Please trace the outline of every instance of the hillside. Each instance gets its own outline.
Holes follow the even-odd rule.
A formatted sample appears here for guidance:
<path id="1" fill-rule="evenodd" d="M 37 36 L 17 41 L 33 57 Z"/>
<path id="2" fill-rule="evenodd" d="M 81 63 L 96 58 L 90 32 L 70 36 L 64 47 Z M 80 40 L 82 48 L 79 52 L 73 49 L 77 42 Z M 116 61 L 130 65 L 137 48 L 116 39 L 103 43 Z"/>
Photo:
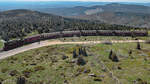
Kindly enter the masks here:
<path id="1" fill-rule="evenodd" d="M 94 12 L 90 14 L 94 14 L 99 13 L 106 11 L 105 12 L 109 11 L 110 12 L 120 12 L 135 13 L 143 13 L 150 14 L 150 7 L 142 5 L 127 4 L 111 3 L 112 4 L 101 5 L 97 5 L 88 7 L 84 6 L 79 6 L 67 8 L 58 8 L 60 9 L 55 8 L 51 8 L 47 9 L 47 12 L 58 15 L 65 16 L 76 16 L 85 15 L 89 15 L 89 14 L 91 11 Z M 93 11 L 96 10 L 98 11 Z M 88 11 L 89 13 L 87 13 Z"/>
<path id="2" fill-rule="evenodd" d="M 149 44 L 141 43 L 141 50 L 136 49 L 138 44 L 134 43 L 119 43 L 115 44 L 109 44 L 83 45 L 60 45 L 50 46 L 32 50 L 22 53 L 16 55 L 0 61 L 0 82 L 2 82 L 2 84 L 16 84 L 17 78 L 21 76 L 26 78 L 26 84 L 44 84 L 44 83 L 48 84 L 52 83 L 53 84 L 60 84 L 64 83 L 68 84 L 100 84 L 98 83 L 105 84 L 115 84 L 119 82 L 119 83 L 128 84 L 132 84 L 136 82 L 138 84 L 149 84 L 150 82 L 149 77 L 149 51 L 150 47 Z M 108 57 L 112 55 L 113 56 L 117 56 L 118 60 L 119 61 L 113 61 Z M 78 55 L 81 48 L 81 46 L 85 52 L 86 50 L 86 55 L 85 53 L 80 55 L 81 56 Z M 75 55 L 75 51 L 76 53 L 77 55 Z M 112 53 L 111 51 L 112 48 Z M 78 57 L 73 57 L 76 56 Z"/>
<path id="3" fill-rule="evenodd" d="M 6 36 L 7 34 L 12 37 L 21 36 L 25 35 L 27 33 L 31 33 L 37 29 L 40 29 L 40 27 L 47 29 L 47 31 L 53 31 L 57 29 L 57 24 L 55 27 L 54 23 L 55 24 L 61 23 L 61 18 L 63 19 L 62 17 L 49 14 L 42 13 L 35 11 L 20 9 L 16 10 L 12 10 L 3 12 L 0 12 L 0 35 L 2 35 Z M 48 28 L 44 27 L 46 26 L 50 28 Z"/>
<path id="4" fill-rule="evenodd" d="M 16 10 L 12 10 L 1 12 L 0 13 L 0 35 L 2 35 L 4 37 L 14 38 L 19 37 L 26 36 L 31 33 L 37 32 L 38 33 L 44 33 L 57 31 L 64 30 L 70 30 L 74 28 L 75 25 L 79 23 L 79 24 L 84 23 L 90 24 L 90 22 L 83 20 L 76 20 L 64 18 L 63 17 L 50 14 L 43 13 L 36 11 L 27 10 L 23 9 L 18 9 Z M 81 26 L 83 25 L 78 25 Z M 78 28 L 77 26 L 76 28 Z"/>
<path id="5" fill-rule="evenodd" d="M 23 37 L 28 36 L 34 34 L 43 33 L 47 33 L 56 31 L 71 30 L 90 30 L 94 29 L 113 30 L 128 30 L 133 29 L 136 27 L 132 27 L 121 25 L 111 25 L 103 23 L 99 21 L 95 21 L 83 20 L 77 19 L 63 18 L 65 17 L 49 14 L 43 13 L 36 11 L 27 10 L 23 9 L 19 9 L 15 10 L 11 10 L 2 12 L 0 12 L 0 37 L 1 35 L 3 40 L 7 41 L 11 38 L 18 38 L 22 39 Z"/>
<path id="6" fill-rule="evenodd" d="M 150 26 L 149 22 L 150 16 L 150 7 L 142 5 L 126 4 L 113 3 L 104 5 L 99 5 L 88 7 L 80 6 L 69 8 L 61 8 L 58 10 L 54 9 L 50 9 L 47 11 L 53 14 L 59 15 L 71 18 L 75 18 L 87 20 L 96 20 L 110 24 L 117 24 L 133 26 L 141 27 L 145 27 L 149 28 Z"/>
<path id="7" fill-rule="evenodd" d="M 92 20 L 92 21 L 97 20 L 105 23 L 114 24 L 123 25 L 134 26 L 141 27 L 145 27 L 149 28 L 150 26 L 150 22 L 149 24 L 150 18 L 150 14 L 136 13 L 119 12 L 118 12 L 102 12 L 100 13 L 89 15 L 73 16 L 69 17 L 72 18 L 77 18 L 75 19 L 79 18 L 77 19 Z"/>

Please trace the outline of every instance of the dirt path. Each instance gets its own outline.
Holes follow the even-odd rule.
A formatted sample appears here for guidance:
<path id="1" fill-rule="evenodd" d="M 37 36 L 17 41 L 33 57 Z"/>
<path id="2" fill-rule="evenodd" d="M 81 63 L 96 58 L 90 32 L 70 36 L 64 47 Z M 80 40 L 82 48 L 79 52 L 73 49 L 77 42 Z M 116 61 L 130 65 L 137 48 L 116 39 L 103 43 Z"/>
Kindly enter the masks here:
<path id="1" fill-rule="evenodd" d="M 125 43 L 140 42 L 147 42 L 144 40 L 125 40 L 127 41 L 123 40 L 114 40 L 110 41 L 92 41 L 78 42 L 68 42 L 54 41 L 41 41 L 40 44 L 38 42 L 34 43 L 24 46 L 8 51 L 2 52 L 0 54 L 0 59 L 3 59 L 14 55 L 19 53 L 33 49 L 42 47 L 47 46 L 54 45 L 69 44 L 96 44 L 109 42 L 116 43 Z"/>

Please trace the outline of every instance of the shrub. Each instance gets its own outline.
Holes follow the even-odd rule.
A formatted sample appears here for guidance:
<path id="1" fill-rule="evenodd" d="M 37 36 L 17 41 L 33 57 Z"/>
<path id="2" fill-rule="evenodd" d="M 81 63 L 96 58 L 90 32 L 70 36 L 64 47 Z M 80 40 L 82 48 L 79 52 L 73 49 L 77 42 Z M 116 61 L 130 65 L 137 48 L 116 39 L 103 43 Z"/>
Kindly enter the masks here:
<path id="1" fill-rule="evenodd" d="M 25 70 L 21 72 L 23 73 L 25 77 L 29 78 L 31 73 L 34 71 L 31 69 L 26 68 L 28 69 Z"/>
<path id="2" fill-rule="evenodd" d="M 110 59 L 114 62 L 119 62 L 119 59 L 117 55 L 116 56 L 116 52 L 115 54 L 111 49 L 109 56 L 109 60 Z"/>
<path id="3" fill-rule="evenodd" d="M 34 71 L 37 71 L 44 70 L 46 69 L 42 66 L 36 66 L 35 68 L 34 66 Z"/>
<path id="4" fill-rule="evenodd" d="M 95 78 L 94 81 L 99 81 L 99 82 L 103 80 L 101 79 Z"/>
<path id="5" fill-rule="evenodd" d="M 8 70 L 8 68 L 2 68 L 1 71 L 2 73 L 6 73 Z"/>
<path id="6" fill-rule="evenodd" d="M 17 59 L 17 57 L 10 57 L 11 60 L 16 61 Z"/>
<path id="7" fill-rule="evenodd" d="M 135 80 L 139 83 L 137 84 L 148 84 L 145 80 L 144 82 L 141 78 L 137 78 L 139 79 Z"/>
<path id="8" fill-rule="evenodd" d="M 128 54 L 129 53 L 130 56 L 132 54 L 132 50 L 129 50 Z"/>
<path id="9" fill-rule="evenodd" d="M 86 64 L 85 60 L 81 57 L 80 56 L 77 60 L 77 65 L 82 65 L 82 66 Z"/>
<path id="10" fill-rule="evenodd" d="M 137 49 L 140 50 L 141 50 L 141 46 L 139 42 L 137 44 Z"/>
<path id="11" fill-rule="evenodd" d="M 68 56 L 63 55 L 62 58 L 62 60 L 64 60 L 68 58 Z"/>
<path id="12" fill-rule="evenodd" d="M 84 73 L 90 73 L 92 71 L 90 69 L 86 69 L 85 68 Z"/>
<path id="13" fill-rule="evenodd" d="M 16 76 L 19 72 L 16 70 L 14 70 L 10 72 L 9 75 L 14 76 Z"/>

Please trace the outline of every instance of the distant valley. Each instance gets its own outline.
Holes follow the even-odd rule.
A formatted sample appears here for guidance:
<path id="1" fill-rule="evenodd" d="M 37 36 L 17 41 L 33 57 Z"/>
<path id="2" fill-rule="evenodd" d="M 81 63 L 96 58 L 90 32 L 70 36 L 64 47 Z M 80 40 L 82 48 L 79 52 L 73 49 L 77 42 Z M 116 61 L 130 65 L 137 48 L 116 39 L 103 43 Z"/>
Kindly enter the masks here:
<path id="1" fill-rule="evenodd" d="M 109 12 L 107 11 L 112 12 L 122 12 L 137 13 L 141 13 L 148 14 L 146 13 L 150 14 L 150 7 L 141 5 L 136 5 L 124 4 L 114 3 L 110 3 L 112 4 L 101 5 L 97 5 L 89 7 L 83 6 L 79 6 L 67 8 L 58 8 L 60 9 L 55 8 L 51 8 L 48 10 L 47 11 L 47 12 L 52 13 L 57 15 L 66 16 L 72 16 L 87 15 L 87 12 L 91 12 L 89 13 L 94 14 L 102 12 Z M 93 11 L 93 10 L 97 10 L 98 11 Z M 91 13 L 92 12 L 94 13 Z"/>
<path id="2" fill-rule="evenodd" d="M 131 26 L 144 27 L 150 27 L 150 22 L 149 24 L 150 18 L 150 7 L 141 5 L 136 5 L 124 4 L 114 3 L 110 3 L 112 4 L 101 5 L 97 5 L 89 7 L 82 6 L 78 6 L 70 8 L 61 8 L 57 10 L 55 9 L 57 8 L 52 8 L 46 11 L 49 13 L 50 13 L 54 14 L 71 18 L 74 18 L 79 19 L 100 21 L 105 23 L 114 24 L 118 24 Z"/>

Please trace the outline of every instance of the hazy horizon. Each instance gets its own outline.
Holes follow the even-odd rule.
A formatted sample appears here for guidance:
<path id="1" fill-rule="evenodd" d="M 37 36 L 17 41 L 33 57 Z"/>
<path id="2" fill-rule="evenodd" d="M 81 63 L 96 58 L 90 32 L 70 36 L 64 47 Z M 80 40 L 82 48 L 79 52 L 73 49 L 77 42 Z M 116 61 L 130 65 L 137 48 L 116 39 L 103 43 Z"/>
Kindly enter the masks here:
<path id="1" fill-rule="evenodd" d="M 127 2 L 140 3 L 150 3 L 150 1 L 148 0 L 93 0 L 95 1 L 91 0 L 0 0 L 0 2 L 23 2 L 21 1 L 26 2 Z"/>

